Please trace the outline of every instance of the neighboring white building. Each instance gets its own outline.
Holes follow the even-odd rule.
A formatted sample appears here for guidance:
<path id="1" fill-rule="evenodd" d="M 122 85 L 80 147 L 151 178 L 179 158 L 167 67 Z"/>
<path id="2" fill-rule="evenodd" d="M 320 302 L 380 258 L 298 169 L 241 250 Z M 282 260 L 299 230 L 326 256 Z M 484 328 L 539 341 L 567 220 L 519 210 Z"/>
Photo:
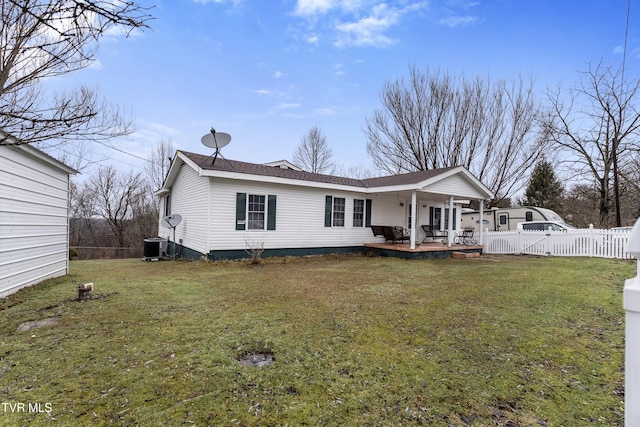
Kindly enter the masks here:
<path id="1" fill-rule="evenodd" d="M 17 145 L 19 141 L 0 129 L 0 297 L 13 293 L 26 286 L 35 284 L 46 279 L 68 274 L 69 245 L 68 220 L 70 175 L 78 172 L 42 152 L 26 144 Z"/>
<path id="2" fill-rule="evenodd" d="M 178 151 L 170 168 L 164 186 L 155 194 L 161 198 L 160 218 L 170 214 L 180 214 L 184 220 L 176 227 L 175 237 L 183 256 L 196 259 L 206 255 L 209 259 L 236 258 L 245 257 L 248 243 L 263 242 L 266 255 L 295 255 L 362 250 L 363 244 L 385 241 L 379 237 L 374 237 L 369 225 L 402 226 L 413 231 L 411 245 L 420 243 L 424 234 L 419 225 L 434 224 L 443 230 L 459 229 L 462 201 L 490 199 L 493 194 L 464 167 L 452 167 L 362 180 L 304 172 L 284 161 L 256 164 L 218 158 L 213 166 L 211 156 Z M 173 231 L 159 225 L 159 236 L 173 239 Z"/>

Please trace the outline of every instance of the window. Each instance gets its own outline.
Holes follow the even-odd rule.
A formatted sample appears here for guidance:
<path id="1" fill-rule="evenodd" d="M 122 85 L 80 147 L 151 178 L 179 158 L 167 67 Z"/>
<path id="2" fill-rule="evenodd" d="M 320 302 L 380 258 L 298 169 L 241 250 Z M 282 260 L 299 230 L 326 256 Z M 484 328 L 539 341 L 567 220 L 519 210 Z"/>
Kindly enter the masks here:
<path id="1" fill-rule="evenodd" d="M 276 209 L 277 195 L 259 195 L 243 193 L 236 193 L 236 230 L 272 230 L 276 230 Z"/>
<path id="2" fill-rule="evenodd" d="M 341 198 L 335 197 L 333 200 L 333 214 L 332 218 L 333 220 L 331 225 L 336 226 L 344 227 L 345 223 L 345 198 Z"/>
<path id="3" fill-rule="evenodd" d="M 167 216 L 171 214 L 171 195 L 169 194 L 166 195 L 165 201 L 164 212 L 165 216 Z"/>
<path id="4" fill-rule="evenodd" d="M 346 205 L 346 198 L 334 197 L 330 195 L 325 195 L 324 225 L 326 227 L 345 227 Z M 369 227 L 371 224 L 372 210 L 372 199 L 354 199 L 353 220 L 353 227 Z"/>
<path id="5" fill-rule="evenodd" d="M 502 225 L 506 225 L 508 222 L 508 216 L 506 215 L 499 215 L 499 224 Z"/>
<path id="6" fill-rule="evenodd" d="M 353 218 L 353 227 L 360 227 L 364 226 L 365 201 L 361 199 L 354 199 Z"/>
<path id="7" fill-rule="evenodd" d="M 430 210 L 430 224 L 437 230 L 443 229 L 444 230 L 448 230 L 449 226 L 449 208 L 431 207 Z M 457 210 L 455 207 L 453 210 L 453 219 L 452 230 L 457 230 Z M 442 215 L 444 210 L 444 222 L 443 220 Z M 440 227 L 444 224 L 444 228 Z"/>
<path id="8" fill-rule="evenodd" d="M 248 215 L 247 222 L 249 230 L 263 230 L 265 223 L 265 195 L 256 195 L 248 194 L 248 207 L 247 211 Z"/>
<path id="9" fill-rule="evenodd" d="M 442 229 L 441 228 L 442 221 L 441 223 L 442 208 L 440 208 L 430 207 L 430 223 L 433 227 L 434 229 L 438 230 Z"/>
<path id="10" fill-rule="evenodd" d="M 531 211 L 526 211 L 525 216 L 525 221 L 530 222 L 528 221 L 533 221 L 533 212 Z"/>

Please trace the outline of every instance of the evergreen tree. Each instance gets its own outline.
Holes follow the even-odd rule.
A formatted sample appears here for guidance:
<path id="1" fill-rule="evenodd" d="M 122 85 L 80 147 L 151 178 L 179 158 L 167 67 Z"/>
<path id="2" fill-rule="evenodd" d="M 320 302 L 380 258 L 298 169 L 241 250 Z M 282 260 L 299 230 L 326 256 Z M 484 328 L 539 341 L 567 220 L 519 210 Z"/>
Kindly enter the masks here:
<path id="1" fill-rule="evenodd" d="M 525 193 L 525 197 L 521 202 L 522 205 L 532 206 L 545 208 L 553 210 L 557 212 L 562 212 L 562 205 L 564 189 L 563 186 L 556 176 L 551 163 L 543 158 L 535 167 L 530 177 Z"/>

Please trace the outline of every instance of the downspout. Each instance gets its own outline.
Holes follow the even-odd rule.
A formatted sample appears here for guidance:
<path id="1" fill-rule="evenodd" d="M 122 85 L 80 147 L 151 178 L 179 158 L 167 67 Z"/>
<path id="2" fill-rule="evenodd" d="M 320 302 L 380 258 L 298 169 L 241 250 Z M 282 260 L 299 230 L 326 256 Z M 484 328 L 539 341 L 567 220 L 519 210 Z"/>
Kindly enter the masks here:
<path id="1" fill-rule="evenodd" d="M 411 225 L 410 236 L 410 248 L 415 250 L 416 244 L 416 211 L 417 213 L 416 204 L 417 199 L 416 194 L 416 190 L 412 190 L 411 199 L 411 222 L 410 227 Z"/>
<path id="2" fill-rule="evenodd" d="M 448 217 L 447 238 L 447 246 L 450 247 L 452 246 L 453 236 L 453 204 L 454 206 L 453 200 L 453 196 L 449 196 L 449 206 Z"/>

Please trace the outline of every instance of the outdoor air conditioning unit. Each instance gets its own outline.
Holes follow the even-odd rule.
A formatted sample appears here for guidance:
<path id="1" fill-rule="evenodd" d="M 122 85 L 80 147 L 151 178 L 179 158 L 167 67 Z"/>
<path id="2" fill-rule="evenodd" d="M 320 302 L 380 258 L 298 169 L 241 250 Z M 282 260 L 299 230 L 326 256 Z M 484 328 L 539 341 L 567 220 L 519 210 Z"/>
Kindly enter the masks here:
<path id="1" fill-rule="evenodd" d="M 143 252 L 144 256 L 143 260 L 146 261 L 160 260 L 166 257 L 167 247 L 167 239 L 157 237 L 153 238 L 148 238 L 144 239 L 144 245 Z"/>

